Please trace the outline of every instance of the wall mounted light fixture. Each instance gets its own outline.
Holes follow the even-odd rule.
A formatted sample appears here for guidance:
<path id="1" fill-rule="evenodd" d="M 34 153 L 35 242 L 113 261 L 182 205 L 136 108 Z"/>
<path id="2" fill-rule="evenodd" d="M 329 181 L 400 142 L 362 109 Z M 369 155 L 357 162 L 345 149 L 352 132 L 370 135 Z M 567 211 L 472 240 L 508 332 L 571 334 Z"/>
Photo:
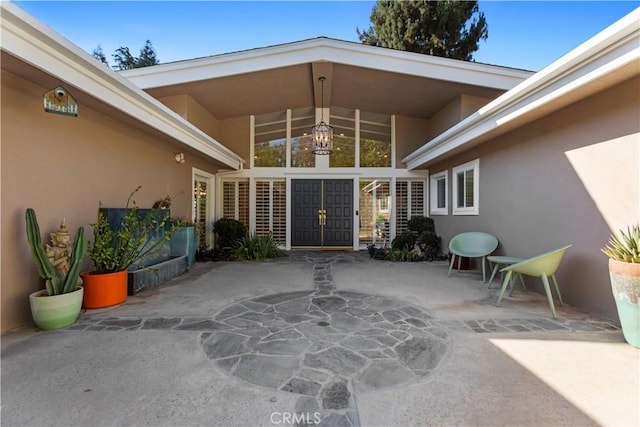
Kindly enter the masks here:
<path id="1" fill-rule="evenodd" d="M 174 157 L 175 161 L 180 164 L 184 164 L 185 162 L 185 158 L 184 153 L 180 152 L 182 153 L 176 153 Z"/>

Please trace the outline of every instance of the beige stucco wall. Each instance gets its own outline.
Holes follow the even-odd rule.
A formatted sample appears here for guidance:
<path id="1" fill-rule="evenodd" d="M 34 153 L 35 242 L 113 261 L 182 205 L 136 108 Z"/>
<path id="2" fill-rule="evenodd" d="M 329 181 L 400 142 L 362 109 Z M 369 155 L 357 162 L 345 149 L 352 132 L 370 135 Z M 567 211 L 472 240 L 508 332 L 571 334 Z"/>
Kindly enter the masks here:
<path id="1" fill-rule="evenodd" d="M 151 135 L 81 104 L 77 118 L 45 113 L 42 107 L 42 94 L 50 89 L 36 85 L 3 70 L 1 77 L 1 257 L 1 330 L 5 331 L 30 322 L 28 294 L 43 287 L 32 263 L 25 233 L 24 210 L 32 206 L 36 211 L 43 236 L 55 230 L 63 217 L 74 234 L 78 226 L 85 226 L 88 237 L 92 238 L 90 223 L 94 221 L 99 200 L 106 207 L 123 207 L 131 190 L 143 185 L 135 199 L 140 207 L 148 207 L 166 195 L 177 195 L 171 210 L 173 216 L 191 215 L 192 166 L 213 173 L 216 165 L 156 134 Z M 174 154 L 179 151 L 185 152 L 186 164 L 175 163 Z"/>
<path id="2" fill-rule="evenodd" d="M 158 99 L 162 102 L 162 103 L 174 111 L 206 133 L 210 136 L 215 139 L 219 138 L 219 121 L 189 95 L 177 95 Z"/>
<path id="3" fill-rule="evenodd" d="M 634 78 L 563 109 L 439 164 L 430 165 L 430 173 L 437 173 L 447 168 L 451 180 L 451 168 L 476 158 L 480 159 L 479 216 L 435 216 L 436 232 L 442 236 L 444 249 L 452 236 L 462 231 L 479 230 L 494 234 L 500 241 L 498 253 L 521 257 L 527 257 L 569 244 L 574 245 L 566 254 L 557 275 L 563 295 L 570 304 L 613 319 L 617 317 L 608 279 L 607 258 L 600 251 L 610 233 L 640 220 L 640 119 L 640 78 Z"/>
<path id="4" fill-rule="evenodd" d="M 405 168 L 406 166 L 401 160 L 427 142 L 426 136 L 430 131 L 430 124 L 429 120 L 411 117 L 401 116 L 395 116 L 396 164 L 396 168 Z"/>
<path id="5" fill-rule="evenodd" d="M 230 149 L 245 161 L 243 168 L 249 169 L 251 164 L 250 159 L 250 120 L 249 116 L 220 120 L 220 137 L 219 141 Z"/>

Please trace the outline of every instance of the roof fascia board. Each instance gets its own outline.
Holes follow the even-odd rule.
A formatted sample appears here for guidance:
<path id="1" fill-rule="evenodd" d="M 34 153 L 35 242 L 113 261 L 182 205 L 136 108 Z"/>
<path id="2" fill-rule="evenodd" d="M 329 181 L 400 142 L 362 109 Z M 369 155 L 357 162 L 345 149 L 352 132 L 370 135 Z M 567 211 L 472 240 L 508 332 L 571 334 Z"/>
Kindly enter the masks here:
<path id="1" fill-rule="evenodd" d="M 122 71 L 122 75 L 128 78 L 142 88 L 146 89 L 266 70 L 308 63 L 327 61 L 360 67 L 479 86 L 484 86 L 504 90 L 510 89 L 532 75 L 532 72 L 407 52 L 323 38 L 310 40 L 186 61 L 182 61 L 137 69 Z"/>
<path id="2" fill-rule="evenodd" d="M 543 107 L 583 88 L 606 76 L 611 74 L 640 59 L 640 8 L 639 8 L 533 76 L 488 104 L 466 119 L 434 138 L 402 160 L 409 169 L 415 169 L 487 134 Z M 559 102 L 557 108 L 564 107 L 563 103 Z"/>
<path id="3" fill-rule="evenodd" d="M 10 2 L 1 2 L 1 25 L 0 48 L 25 62 L 34 66 L 55 77 L 65 81 L 108 105 L 125 113 L 194 149 L 233 169 L 241 169 L 243 161 L 240 157 L 124 78 L 96 60 L 91 56 Z"/>

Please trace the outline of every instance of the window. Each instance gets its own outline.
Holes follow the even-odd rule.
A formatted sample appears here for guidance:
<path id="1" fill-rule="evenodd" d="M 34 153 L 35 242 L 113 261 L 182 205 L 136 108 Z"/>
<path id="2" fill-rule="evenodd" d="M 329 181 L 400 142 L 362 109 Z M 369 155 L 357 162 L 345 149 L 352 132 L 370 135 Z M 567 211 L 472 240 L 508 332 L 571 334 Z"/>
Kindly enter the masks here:
<path id="1" fill-rule="evenodd" d="M 315 156 L 312 151 L 312 140 L 310 132 L 315 123 L 315 108 L 304 108 L 300 109 L 292 110 L 291 117 L 291 167 L 315 167 Z"/>
<path id="2" fill-rule="evenodd" d="M 233 219 L 240 221 L 247 227 L 249 226 L 249 184 L 248 180 L 235 180 L 231 181 L 223 181 L 222 186 L 223 186 L 222 195 L 223 200 L 222 207 L 222 217 Z"/>
<path id="3" fill-rule="evenodd" d="M 254 156 L 254 167 L 286 167 L 286 147 L 287 115 L 286 111 L 280 112 L 262 115 L 255 117 Z"/>
<path id="4" fill-rule="evenodd" d="M 448 215 L 448 180 L 447 182 L 448 171 L 444 171 L 430 176 L 430 214 L 435 215 Z"/>
<path id="5" fill-rule="evenodd" d="M 335 107 L 330 109 L 330 123 L 333 128 L 334 138 L 334 151 L 329 158 L 330 167 L 355 167 L 355 110 Z"/>
<path id="6" fill-rule="evenodd" d="M 360 114 L 360 167 L 391 167 L 392 163 L 391 136 L 391 116 L 372 113 L 362 111 Z"/>
<path id="7" fill-rule="evenodd" d="M 456 167 L 452 169 L 453 189 L 453 199 L 454 203 L 453 210 L 453 215 L 478 215 L 478 201 L 479 197 L 478 193 L 479 183 L 479 158 L 472 161 Z"/>
<path id="8" fill-rule="evenodd" d="M 255 229 L 256 235 L 261 236 L 268 235 L 270 232 L 276 242 L 282 245 L 286 244 L 286 182 L 277 180 L 256 180 L 256 225 Z"/>
<path id="9" fill-rule="evenodd" d="M 396 236 L 407 230 L 408 220 L 416 216 L 424 216 L 424 190 L 425 186 L 423 181 L 402 181 L 398 180 L 396 183 Z"/>

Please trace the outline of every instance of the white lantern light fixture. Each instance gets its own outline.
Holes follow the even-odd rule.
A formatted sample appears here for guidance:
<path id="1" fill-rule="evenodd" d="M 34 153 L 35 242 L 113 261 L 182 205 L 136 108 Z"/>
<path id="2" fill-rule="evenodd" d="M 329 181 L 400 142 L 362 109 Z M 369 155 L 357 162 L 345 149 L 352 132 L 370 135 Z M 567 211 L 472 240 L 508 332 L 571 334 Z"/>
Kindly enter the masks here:
<path id="1" fill-rule="evenodd" d="M 320 123 L 314 126 L 311 131 L 312 139 L 312 153 L 319 155 L 330 155 L 333 151 L 333 128 L 325 123 L 323 119 L 323 115 L 324 109 L 323 105 L 324 99 L 324 83 L 325 77 L 319 77 L 322 86 L 321 95 L 321 119 Z"/>

